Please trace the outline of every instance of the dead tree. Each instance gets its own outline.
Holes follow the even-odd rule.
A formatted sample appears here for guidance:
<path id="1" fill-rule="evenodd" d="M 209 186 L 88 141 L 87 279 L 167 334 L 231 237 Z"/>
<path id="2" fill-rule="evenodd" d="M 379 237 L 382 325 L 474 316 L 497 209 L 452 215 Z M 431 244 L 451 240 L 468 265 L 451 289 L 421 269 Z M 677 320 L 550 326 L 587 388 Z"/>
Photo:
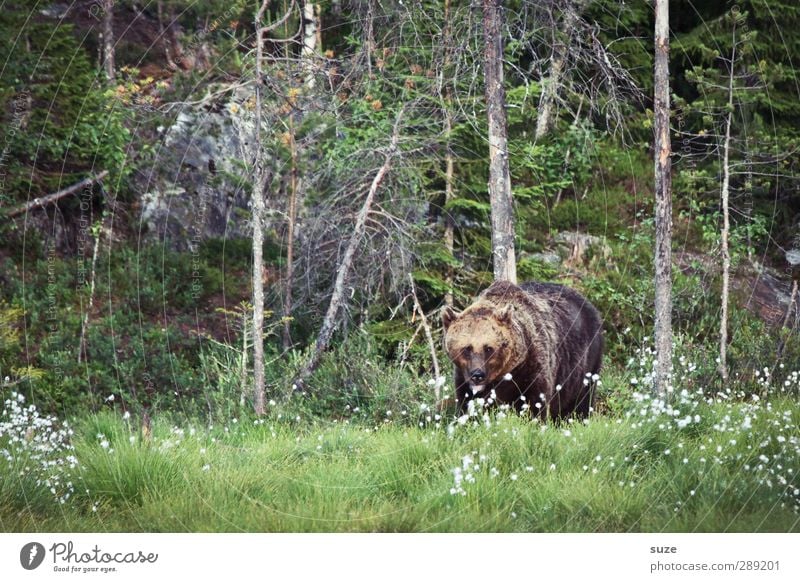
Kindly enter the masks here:
<path id="1" fill-rule="evenodd" d="M 502 0 L 483 0 L 484 63 L 485 90 L 488 121 L 489 159 L 489 188 L 491 212 L 492 232 L 493 269 L 495 280 L 504 280 L 517 283 L 514 241 L 514 219 L 508 156 L 507 136 L 506 105 L 503 69 L 503 11 Z"/>
<path id="2" fill-rule="evenodd" d="M 655 40 L 654 103 L 655 122 L 654 126 L 655 190 L 655 338 L 656 364 L 654 390 L 658 395 L 665 395 L 670 382 L 672 354 L 671 244 L 672 228 L 670 117 L 669 51 L 668 0 L 656 0 Z"/>
<path id="3" fill-rule="evenodd" d="M 451 13 L 450 0 L 444 0 L 443 45 L 444 56 L 442 69 L 439 82 L 445 125 L 445 210 L 454 196 L 454 157 L 451 145 L 453 125 L 453 116 L 451 110 L 451 97 L 449 87 L 445 87 L 444 77 L 447 73 L 450 62 L 452 36 L 450 23 Z M 454 252 L 454 230 L 455 226 L 453 218 L 450 213 L 445 211 L 445 222 L 444 243 L 448 256 L 452 257 Z M 447 265 L 445 303 L 449 307 L 453 307 L 453 296 L 454 270 L 452 265 Z"/>
<path id="4" fill-rule="evenodd" d="M 721 377 L 725 384 L 728 380 L 727 357 L 730 265 L 731 261 L 729 247 L 730 216 L 729 209 L 730 166 L 729 158 L 731 137 L 731 127 L 733 115 L 734 75 L 734 67 L 736 56 L 736 23 L 734 19 L 732 54 L 730 62 L 726 127 L 723 148 L 723 178 L 721 192 L 723 223 L 721 234 L 722 274 L 721 307 L 719 360 L 719 369 Z"/>
<path id="5" fill-rule="evenodd" d="M 586 7 L 590 0 L 566 0 L 562 20 L 553 46 L 548 78 L 543 79 L 536 123 L 535 137 L 537 141 L 547 133 L 552 125 L 553 113 L 562 81 L 568 53 L 574 36 L 580 15 Z"/>
<path id="6" fill-rule="evenodd" d="M 368 193 L 356 218 L 355 224 L 344 254 L 338 267 L 334 286 L 329 305 L 312 352 L 307 363 L 299 376 L 298 381 L 303 381 L 317 368 L 321 360 L 322 355 L 327 349 L 338 322 L 338 314 L 344 299 L 345 284 L 351 268 L 357 247 L 363 237 L 367 220 L 378 190 L 381 184 L 389 170 L 398 151 L 400 124 L 403 114 L 402 108 L 396 118 L 390 143 L 384 155 L 384 161 L 372 180 Z"/>
<path id="7" fill-rule="evenodd" d="M 265 377 L 263 341 L 264 303 L 263 262 L 263 218 L 265 210 L 264 197 L 264 189 L 266 176 L 264 155 L 261 140 L 262 97 L 263 77 L 262 69 L 264 25 L 262 20 L 270 0 L 263 0 L 255 18 L 256 44 L 255 79 L 255 114 L 253 138 L 254 148 L 254 166 L 252 190 L 253 202 L 252 208 L 253 286 L 253 333 L 254 355 L 254 410 L 257 415 L 263 415 L 265 411 Z"/>
<path id="8" fill-rule="evenodd" d="M 291 315 L 293 307 L 292 288 L 294 281 L 294 244 L 299 184 L 298 171 L 298 155 L 294 123 L 291 111 L 288 123 L 288 137 L 291 160 L 288 213 L 287 220 L 287 241 L 285 283 L 283 307 L 284 317 L 283 342 L 283 348 L 288 350 L 292 347 L 291 330 Z"/>

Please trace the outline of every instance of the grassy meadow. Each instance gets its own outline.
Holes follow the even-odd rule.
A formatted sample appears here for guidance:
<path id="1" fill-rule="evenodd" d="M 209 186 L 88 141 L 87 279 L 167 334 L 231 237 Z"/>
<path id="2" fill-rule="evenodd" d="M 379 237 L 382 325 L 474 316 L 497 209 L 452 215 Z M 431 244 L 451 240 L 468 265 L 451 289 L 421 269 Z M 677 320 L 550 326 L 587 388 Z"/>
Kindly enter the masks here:
<path id="1" fill-rule="evenodd" d="M 583 422 L 539 423 L 496 408 L 486 412 L 479 407 L 460 419 L 438 416 L 423 406 L 376 422 L 356 416 L 325 421 L 288 415 L 276 406 L 265 419 L 231 418 L 221 423 L 155 418 L 149 433 L 132 417 L 111 411 L 80 417 L 68 425 L 40 415 L 17 394 L 6 400 L 0 427 L 3 443 L 0 477 L 0 528 L 4 531 L 261 532 L 800 532 L 800 407 L 794 394 L 798 376 L 794 373 L 769 400 L 730 392 L 704 396 L 701 390 L 676 392 L 666 402 L 652 398 L 645 392 L 631 392 L 625 403 Z"/>

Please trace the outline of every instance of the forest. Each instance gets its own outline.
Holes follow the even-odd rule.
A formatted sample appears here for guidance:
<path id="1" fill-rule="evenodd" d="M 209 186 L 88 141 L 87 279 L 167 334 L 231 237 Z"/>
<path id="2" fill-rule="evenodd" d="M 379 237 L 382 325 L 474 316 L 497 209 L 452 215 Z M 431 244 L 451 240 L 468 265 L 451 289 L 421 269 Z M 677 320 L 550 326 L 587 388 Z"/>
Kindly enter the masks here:
<path id="1" fill-rule="evenodd" d="M 207 0 L 82 0 L 55 2 L 7 0 L 0 11 L 0 522 L 2 531 L 691 531 L 800 532 L 800 74 L 800 6 L 792 0 Z M 464 309 L 495 280 L 554 282 L 575 289 L 598 309 L 605 343 L 594 405 L 588 418 L 542 419 L 506 406 L 457 408 L 452 364 L 442 342 L 445 309 Z"/>

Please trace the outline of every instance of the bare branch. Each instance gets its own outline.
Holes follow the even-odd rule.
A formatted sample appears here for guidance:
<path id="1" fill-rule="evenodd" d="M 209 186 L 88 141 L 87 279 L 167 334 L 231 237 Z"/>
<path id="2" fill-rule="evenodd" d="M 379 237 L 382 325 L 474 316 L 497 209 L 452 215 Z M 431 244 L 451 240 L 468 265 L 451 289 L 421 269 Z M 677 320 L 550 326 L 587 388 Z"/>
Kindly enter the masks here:
<path id="1" fill-rule="evenodd" d="M 19 207 L 9 210 L 5 215 L 10 218 L 53 203 L 67 196 L 75 193 L 97 182 L 101 182 L 109 173 L 106 169 L 97 174 L 52 194 L 47 195 L 43 197 L 39 197 L 28 203 Z"/>
<path id="2" fill-rule="evenodd" d="M 427 318 L 417 296 L 413 277 L 410 272 L 408 276 L 411 288 L 415 311 L 420 315 L 421 320 L 421 324 L 423 328 L 428 342 L 431 355 L 432 363 L 434 370 L 434 377 L 435 381 L 434 385 L 435 397 L 437 406 L 441 400 L 441 387 L 438 381 L 440 375 L 440 369 L 436 352 L 435 344 Z"/>

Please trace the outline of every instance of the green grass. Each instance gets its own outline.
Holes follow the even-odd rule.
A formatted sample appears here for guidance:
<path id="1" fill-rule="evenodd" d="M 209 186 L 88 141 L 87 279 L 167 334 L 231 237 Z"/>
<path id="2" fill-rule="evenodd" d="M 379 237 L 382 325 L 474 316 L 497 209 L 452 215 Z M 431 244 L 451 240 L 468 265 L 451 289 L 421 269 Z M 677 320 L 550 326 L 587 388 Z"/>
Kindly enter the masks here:
<path id="1" fill-rule="evenodd" d="M 630 406 L 628 412 L 594 417 L 589 423 L 542 424 L 502 413 L 475 417 L 464 425 L 440 423 L 422 427 L 394 421 L 371 427 L 362 422 L 286 421 L 275 416 L 262 421 L 231 421 L 225 426 L 203 427 L 188 420 L 179 430 L 165 421 L 155 421 L 151 440 L 143 441 L 136 426 L 110 412 L 78 419 L 72 439 L 81 468 L 75 474 L 75 492 L 66 503 L 58 504 L 30 479 L 0 470 L 0 528 L 4 531 L 294 532 L 324 531 L 557 532 L 693 531 L 800 532 L 798 487 L 800 483 L 800 406 L 795 399 L 780 396 L 767 403 L 748 404 L 688 399 L 674 405 L 681 415 L 646 412 L 647 402 Z M 462 481 L 463 493 L 452 494 L 455 467 L 472 475 L 472 482 Z M 680 428 L 676 422 L 685 414 L 697 414 L 700 420 Z"/>

